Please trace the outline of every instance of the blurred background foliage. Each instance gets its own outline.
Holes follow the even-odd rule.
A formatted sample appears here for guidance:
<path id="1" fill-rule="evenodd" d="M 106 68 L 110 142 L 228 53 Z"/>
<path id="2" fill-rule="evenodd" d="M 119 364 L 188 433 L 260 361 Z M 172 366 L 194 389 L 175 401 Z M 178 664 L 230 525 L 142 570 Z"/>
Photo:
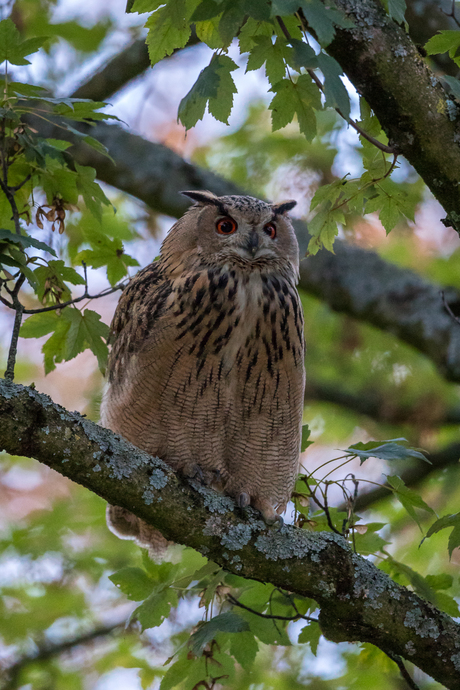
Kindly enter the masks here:
<path id="1" fill-rule="evenodd" d="M 108 578 L 120 568 L 145 565 L 145 558 L 133 543 L 119 540 L 106 529 L 104 501 L 33 461 L 0 455 L 0 666 L 6 672 L 3 688 L 125 690 L 158 687 L 168 668 L 163 665 L 186 641 L 206 610 L 196 592 L 186 593 L 162 625 L 140 632 L 137 621 L 126 623 L 135 606 Z M 355 442 L 400 437 L 434 453 L 459 442 L 460 400 L 458 386 L 446 381 L 428 359 L 390 334 L 335 312 L 319 300 L 302 293 L 307 344 L 307 383 L 304 420 L 310 425 L 313 444 L 302 459 L 308 471 L 341 454 L 340 450 Z M 272 134 L 264 96 L 264 77 L 260 70 L 246 88 L 241 82 L 241 98 L 228 128 L 206 121 L 186 135 L 175 119 L 190 64 L 196 72 L 207 60 L 200 45 L 144 74 L 115 96 L 108 112 L 117 114 L 130 128 L 150 140 L 163 142 L 195 163 L 215 171 L 256 196 L 299 199 L 298 214 L 309 221 L 309 203 L 317 188 L 350 173 L 361 175 L 363 147 L 332 110 L 320 113 L 317 135 L 310 144 L 293 125 Z M 18 0 L 3 4 L 1 19 L 11 15 L 23 38 L 40 35 L 52 37 L 29 68 L 18 68 L 18 77 L 44 86 L 54 93 L 68 94 L 134 39 L 143 36 L 142 17 L 124 14 L 124 3 L 76 2 L 69 0 Z M 92 293 L 118 281 L 155 258 L 162 238 L 173 220 L 105 185 L 104 191 L 116 209 L 105 207 L 101 225 L 82 206 L 68 213 L 63 235 L 54 234 L 46 221 L 38 236 L 53 247 L 58 257 L 81 271 L 81 258 L 95 268 L 89 272 Z M 250 671 L 237 664 L 231 688 L 314 688 L 320 690 L 371 687 L 375 690 L 404 687 L 395 664 L 371 645 L 333 645 L 322 639 L 298 645 L 300 621 L 286 626 L 292 646 L 272 646 L 259 637 L 259 650 Z M 415 223 L 403 218 L 388 238 L 377 217 L 348 214 L 341 239 L 380 253 L 382 257 L 443 286 L 460 287 L 460 249 L 457 234 L 440 223 L 442 212 L 412 169 L 402 161 L 394 181 L 411 198 L 415 209 Z M 460 550 L 448 557 L 446 532 L 440 532 L 422 543 L 419 527 L 393 497 L 369 504 L 362 514 L 362 524 L 380 523 L 381 548 L 392 557 L 383 566 L 396 580 L 434 598 L 437 605 L 458 617 Z M 93 355 L 87 350 L 44 377 L 40 340 L 21 340 L 15 379 L 50 394 L 54 400 L 97 421 L 103 380 Z M 416 489 L 439 516 L 457 512 L 460 499 L 458 457 L 454 454 L 443 467 L 431 471 Z M 451 26 L 439 3 L 408 2 L 408 21 L 415 40 L 423 44 L 437 29 Z M 351 470 L 359 480 L 360 492 L 381 481 L 390 468 L 382 461 L 370 461 L 361 470 L 358 463 L 336 470 L 331 479 L 341 479 Z M 131 262 L 116 261 L 106 269 L 98 269 L 98 257 L 110 243 L 123 243 Z M 215 613 L 220 609 L 218 586 L 244 591 L 245 584 L 220 573 L 217 582 L 203 581 L 213 595 Z M 108 325 L 118 297 L 116 293 L 92 304 Z M 2 358 L 6 359 L 12 320 L 6 309 L 1 312 Z M 421 689 L 432 690 L 439 686 L 417 670 L 414 676 Z M 344 496 L 332 485 L 329 501 L 339 506 Z M 192 557 L 178 547 L 171 556 L 173 563 Z M 421 513 L 422 530 L 427 531 L 434 517 Z M 391 474 L 408 472 L 407 464 L 393 464 Z M 449 71 L 453 66 L 433 62 L 434 69 Z M 31 293 L 27 298 L 29 307 L 41 306 Z M 379 565 L 384 552 L 369 556 Z M 171 74 L 180 86 L 172 85 Z"/>

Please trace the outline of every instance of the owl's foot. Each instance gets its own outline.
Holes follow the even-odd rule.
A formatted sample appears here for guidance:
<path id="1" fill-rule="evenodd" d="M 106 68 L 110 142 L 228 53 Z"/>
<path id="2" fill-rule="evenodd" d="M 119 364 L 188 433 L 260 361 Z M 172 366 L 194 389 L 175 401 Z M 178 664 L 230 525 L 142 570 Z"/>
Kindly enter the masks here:
<path id="1" fill-rule="evenodd" d="M 270 526 L 278 522 L 278 526 L 279 530 L 284 524 L 284 520 L 275 510 L 272 505 L 269 501 L 265 499 L 255 498 L 252 502 L 252 504 L 256 509 L 260 511 L 264 520 L 266 524 Z"/>
<path id="2" fill-rule="evenodd" d="M 196 463 L 188 463 L 182 468 L 182 472 L 187 478 L 194 479 L 198 481 L 202 484 L 206 483 L 205 479 L 205 475 L 201 467 Z"/>
<path id="3" fill-rule="evenodd" d="M 242 492 L 237 496 L 236 501 L 237 503 L 240 508 L 243 509 L 249 506 L 251 501 L 250 502 L 250 497 L 248 493 L 244 492 Z"/>

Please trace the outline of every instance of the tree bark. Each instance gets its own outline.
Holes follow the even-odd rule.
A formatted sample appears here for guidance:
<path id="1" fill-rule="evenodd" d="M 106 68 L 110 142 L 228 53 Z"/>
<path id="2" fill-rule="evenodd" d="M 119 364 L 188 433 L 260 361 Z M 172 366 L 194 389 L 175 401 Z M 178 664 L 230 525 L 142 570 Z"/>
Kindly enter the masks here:
<path id="1" fill-rule="evenodd" d="M 288 525 L 280 529 L 268 528 L 251 508 L 242 518 L 236 514 L 233 500 L 198 485 L 186 482 L 159 459 L 150 457 L 119 436 L 52 402 L 47 395 L 0 379 L 0 448 L 12 454 L 32 457 L 88 488 L 112 503 L 126 508 L 160 529 L 167 538 L 194 548 L 226 569 L 243 577 L 265 582 L 316 600 L 321 608 L 320 623 L 323 634 L 332 641 L 370 642 L 386 652 L 409 660 L 448 688 L 457 690 L 460 686 L 460 625 L 432 605 L 393 581 L 370 562 L 356 555 L 343 538 L 331 533 L 310 533 Z"/>

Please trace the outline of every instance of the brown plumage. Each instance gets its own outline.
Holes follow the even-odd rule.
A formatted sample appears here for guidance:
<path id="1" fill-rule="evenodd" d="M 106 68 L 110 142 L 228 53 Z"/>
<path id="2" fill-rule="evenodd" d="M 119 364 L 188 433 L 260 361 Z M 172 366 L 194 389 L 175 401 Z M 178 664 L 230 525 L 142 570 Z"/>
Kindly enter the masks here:
<path id="1" fill-rule="evenodd" d="M 175 224 L 162 245 L 160 259 L 139 272 L 122 294 L 111 326 L 113 343 L 108 368 L 108 383 L 102 405 L 102 423 L 151 454 L 163 458 L 172 468 L 221 488 L 243 507 L 250 504 L 260 510 L 268 524 L 276 520 L 290 498 L 298 469 L 304 385 L 304 349 L 302 309 L 295 285 L 298 278 L 298 245 L 287 213 L 296 203 L 268 204 L 251 197 L 235 196 L 216 197 L 209 192 L 185 192 L 197 203 Z M 117 534 L 144 542 L 152 541 L 151 529 L 122 508 L 109 508 L 109 525 Z"/>

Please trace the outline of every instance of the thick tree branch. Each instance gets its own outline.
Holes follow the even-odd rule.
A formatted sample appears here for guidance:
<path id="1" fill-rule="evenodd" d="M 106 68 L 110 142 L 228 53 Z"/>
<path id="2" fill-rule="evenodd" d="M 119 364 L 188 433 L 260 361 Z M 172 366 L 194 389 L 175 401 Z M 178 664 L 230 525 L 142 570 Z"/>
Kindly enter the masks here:
<path id="1" fill-rule="evenodd" d="M 341 386 L 340 382 L 332 382 L 315 379 L 313 372 L 309 372 L 305 393 L 305 403 L 308 404 L 312 401 L 327 402 L 343 407 L 352 412 L 369 417 L 380 424 L 403 425 L 409 424 L 414 427 L 415 434 L 419 431 L 446 425 L 460 424 L 460 405 L 447 406 L 440 396 L 427 395 L 418 399 L 417 403 L 410 405 L 402 403 L 394 392 L 376 388 L 366 387 L 359 390 L 352 390 Z"/>
<path id="2" fill-rule="evenodd" d="M 446 224 L 451 225 L 460 233 L 460 194 L 458 182 L 460 178 L 460 120 L 457 108 L 427 65 L 409 36 L 386 13 L 381 3 L 376 0 L 337 0 L 337 4 L 354 22 L 354 28 L 337 31 L 336 37 L 327 50 L 339 63 L 359 93 L 363 95 L 377 116 L 392 145 L 411 163 L 447 212 Z"/>
<path id="3" fill-rule="evenodd" d="M 376 253 L 337 241 L 334 247 L 335 254 L 322 250 L 315 256 L 310 256 L 301 261 L 300 288 L 322 299 L 332 308 L 391 332 L 433 360 L 445 377 L 452 381 L 460 381 L 460 327 L 447 313 L 442 301 L 441 289 L 408 270 L 396 266 L 380 258 Z M 130 134 L 118 126 L 98 123 L 89 132 L 109 149 L 114 162 L 66 134 L 66 138 L 75 142 L 72 152 L 78 163 L 95 167 L 99 179 L 139 199 L 156 211 L 175 217 L 181 216 L 188 207 L 190 202 L 179 193 L 187 189 L 208 189 L 218 195 L 247 193 L 222 177 L 192 164 L 163 145 L 149 142 L 138 136 Z M 302 256 L 306 250 L 309 239 L 306 224 L 300 221 L 294 222 Z M 445 289 L 445 297 L 450 306 L 460 302 L 460 294 L 453 288 Z M 33 122 L 43 136 L 57 135 L 52 129 L 45 130 L 43 124 Z"/>
<path id="4" fill-rule="evenodd" d="M 115 56 L 99 71 L 89 80 L 80 86 L 70 97 L 75 98 L 81 98 L 99 101 L 105 101 L 127 85 L 131 81 L 139 76 L 151 66 L 146 43 L 143 38 L 135 41 Z M 192 34 L 185 48 L 192 47 L 200 42 L 194 30 L 192 30 Z M 173 55 L 180 51 L 175 50 Z"/>
<path id="5" fill-rule="evenodd" d="M 321 608 L 320 623 L 323 633 L 333 641 L 366 641 L 412 662 L 448 688 L 458 688 L 460 673 L 460 626 L 429 603 L 392 581 L 371 563 L 355 555 L 341 537 L 328 533 L 310 533 L 287 525 L 280 530 L 268 528 L 250 509 L 244 519 L 237 516 L 232 500 L 200 486 L 192 487 L 175 474 L 165 463 L 142 452 L 117 435 L 55 404 L 46 395 L 0 379 L 0 448 L 12 454 L 33 457 L 93 491 L 112 503 L 126 508 L 159 528 L 167 538 L 194 548 L 232 572 L 244 577 L 270 582 L 279 587 L 315 599 Z"/>
<path id="6" fill-rule="evenodd" d="M 73 650 L 77 647 L 89 644 L 102 637 L 106 637 L 111 635 L 117 631 L 125 629 L 126 621 L 124 618 L 122 621 L 106 626 L 100 626 L 94 629 L 71 638 L 62 640 L 56 643 L 41 644 L 31 653 L 19 658 L 9 666 L 4 664 L 2 669 L 3 679 L 3 683 L 0 682 L 0 690 L 16 690 L 20 685 L 20 676 L 24 669 L 31 664 L 41 662 Z"/>

